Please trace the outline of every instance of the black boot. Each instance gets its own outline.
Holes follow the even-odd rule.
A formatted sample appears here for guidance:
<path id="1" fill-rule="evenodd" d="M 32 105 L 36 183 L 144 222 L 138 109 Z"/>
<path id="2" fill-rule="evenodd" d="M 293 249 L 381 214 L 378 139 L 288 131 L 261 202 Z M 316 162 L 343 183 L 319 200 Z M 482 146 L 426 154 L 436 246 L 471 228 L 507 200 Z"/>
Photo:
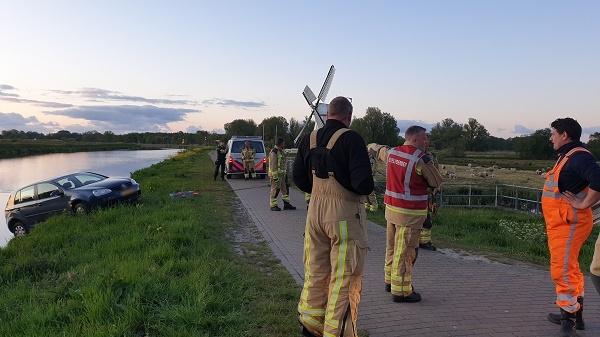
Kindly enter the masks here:
<path id="1" fill-rule="evenodd" d="M 425 243 L 421 244 L 419 244 L 419 248 L 428 250 L 432 251 L 436 251 L 438 249 L 430 242 Z"/>
<path id="2" fill-rule="evenodd" d="M 405 302 L 408 303 L 413 303 L 420 302 L 421 300 L 421 295 L 418 293 L 413 291 L 410 295 L 406 296 L 403 296 L 393 295 L 393 301 L 399 303 Z"/>
<path id="3" fill-rule="evenodd" d="M 561 325 L 559 337 L 577 337 L 577 335 L 575 329 L 575 322 L 576 314 L 574 313 L 570 313 L 561 309 Z"/>
<path id="4" fill-rule="evenodd" d="M 582 314 L 583 310 L 583 297 L 578 297 L 577 300 L 580 304 L 580 308 L 576 313 L 575 322 L 575 326 L 576 330 L 585 330 L 585 322 L 584 322 Z M 555 324 L 561 324 L 561 318 L 562 318 L 561 314 L 551 313 L 549 313 L 547 317 L 549 321 Z"/>
<path id="5" fill-rule="evenodd" d="M 391 284 L 385 284 L 385 291 L 387 292 L 391 292 Z"/>
<path id="6" fill-rule="evenodd" d="M 296 208 L 296 207 L 292 205 L 288 202 L 284 201 L 284 208 L 282 209 L 287 210 L 295 210 Z"/>
<path id="7" fill-rule="evenodd" d="M 301 324 L 301 332 L 302 336 L 307 337 L 316 337 L 316 335 L 312 334 L 305 326 Z"/>
<path id="8" fill-rule="evenodd" d="M 281 211 L 281 207 L 280 209 L 276 204 L 275 206 L 273 206 L 270 208 L 272 212 L 273 211 Z"/>

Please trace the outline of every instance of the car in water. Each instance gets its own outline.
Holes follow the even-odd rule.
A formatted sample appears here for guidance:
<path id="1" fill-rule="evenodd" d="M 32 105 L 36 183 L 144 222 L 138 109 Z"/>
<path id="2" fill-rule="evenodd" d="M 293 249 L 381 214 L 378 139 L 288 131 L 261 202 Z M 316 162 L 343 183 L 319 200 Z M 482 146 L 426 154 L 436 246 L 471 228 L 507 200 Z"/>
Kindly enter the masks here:
<path id="1" fill-rule="evenodd" d="M 14 192 L 9 196 L 5 211 L 6 222 L 9 230 L 16 236 L 22 236 L 29 232 L 38 223 L 45 220 L 53 215 L 66 212 L 77 214 L 84 214 L 95 208 L 108 206 L 123 202 L 132 202 L 137 200 L 141 194 L 140 185 L 132 178 L 114 178 L 91 172 L 80 172 L 38 182 L 24 187 Z"/>
<path id="2" fill-rule="evenodd" d="M 267 160 L 264 143 L 261 136 L 234 136 L 228 141 L 227 145 L 228 151 L 226 157 L 225 172 L 228 179 L 229 179 L 235 176 L 243 176 L 244 172 L 244 167 L 241 153 L 246 141 L 250 142 L 251 145 L 255 152 L 255 159 L 254 168 L 257 177 L 264 179 L 267 175 Z"/>

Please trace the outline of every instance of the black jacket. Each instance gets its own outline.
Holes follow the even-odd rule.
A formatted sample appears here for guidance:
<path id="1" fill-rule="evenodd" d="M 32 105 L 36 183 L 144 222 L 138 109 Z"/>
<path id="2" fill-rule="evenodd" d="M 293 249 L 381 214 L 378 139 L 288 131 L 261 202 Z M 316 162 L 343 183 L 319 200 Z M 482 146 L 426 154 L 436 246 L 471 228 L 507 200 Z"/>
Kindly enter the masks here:
<path id="1" fill-rule="evenodd" d="M 333 160 L 333 170 L 335 179 L 345 188 L 350 191 L 360 195 L 368 195 L 373 191 L 374 185 L 372 175 L 371 165 L 365 143 L 361 136 L 352 130 L 343 134 L 338 140 L 331 150 L 330 155 Z M 294 162 L 293 171 L 293 179 L 296 186 L 306 193 L 311 193 L 312 187 L 312 175 L 310 159 L 310 135 L 306 135 L 301 141 L 298 146 L 298 151 Z M 336 120 L 327 120 L 324 127 L 317 131 L 317 146 L 326 146 L 329 140 L 338 129 L 345 128 L 344 124 Z"/>
<path id="2" fill-rule="evenodd" d="M 600 192 L 600 167 L 596 162 L 595 158 L 590 153 L 584 152 L 577 152 L 571 156 L 560 172 L 558 183 L 559 190 L 560 192 L 569 191 L 576 194 L 588 187 L 596 191 Z M 582 143 L 578 141 L 566 144 L 557 150 L 559 157 L 559 159 L 575 147 L 584 147 L 586 146 Z"/>
<path id="3" fill-rule="evenodd" d="M 225 163 L 227 151 L 227 148 L 224 146 L 218 146 L 216 147 L 217 157 L 217 162 L 220 163 Z"/>

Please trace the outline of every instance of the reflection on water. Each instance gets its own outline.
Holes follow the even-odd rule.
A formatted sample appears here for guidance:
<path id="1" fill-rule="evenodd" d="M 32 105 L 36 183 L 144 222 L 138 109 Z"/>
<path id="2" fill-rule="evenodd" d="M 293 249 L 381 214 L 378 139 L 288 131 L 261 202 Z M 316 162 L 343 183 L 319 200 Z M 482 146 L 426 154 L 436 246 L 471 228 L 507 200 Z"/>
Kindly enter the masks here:
<path id="1" fill-rule="evenodd" d="M 161 161 L 177 152 L 177 150 L 142 150 L 138 151 L 108 151 L 52 154 L 0 160 L 0 207 L 4 210 L 10 192 L 35 182 L 79 171 L 91 171 L 110 176 L 122 176 L 129 177 L 131 172 L 135 171 Z M 4 246 L 12 236 L 5 223 L 4 212 L 0 218 L 0 246 Z"/>

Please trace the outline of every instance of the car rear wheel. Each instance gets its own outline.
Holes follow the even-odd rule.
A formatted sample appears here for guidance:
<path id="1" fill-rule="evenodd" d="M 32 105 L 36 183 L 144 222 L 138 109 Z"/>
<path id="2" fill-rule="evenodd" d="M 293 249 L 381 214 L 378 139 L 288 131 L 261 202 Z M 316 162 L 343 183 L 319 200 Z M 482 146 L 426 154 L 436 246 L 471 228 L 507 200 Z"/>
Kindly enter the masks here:
<path id="1" fill-rule="evenodd" d="M 83 203 L 77 203 L 73 208 L 73 212 L 77 215 L 82 215 L 87 214 L 89 210 L 87 206 Z"/>
<path id="2" fill-rule="evenodd" d="M 227 179 L 231 179 L 232 178 L 232 174 L 228 174 L 226 175 Z"/>
<path id="3" fill-rule="evenodd" d="M 20 221 L 15 221 L 13 224 L 13 233 L 15 237 L 20 237 L 24 236 L 29 232 L 28 228 L 25 224 Z"/>

